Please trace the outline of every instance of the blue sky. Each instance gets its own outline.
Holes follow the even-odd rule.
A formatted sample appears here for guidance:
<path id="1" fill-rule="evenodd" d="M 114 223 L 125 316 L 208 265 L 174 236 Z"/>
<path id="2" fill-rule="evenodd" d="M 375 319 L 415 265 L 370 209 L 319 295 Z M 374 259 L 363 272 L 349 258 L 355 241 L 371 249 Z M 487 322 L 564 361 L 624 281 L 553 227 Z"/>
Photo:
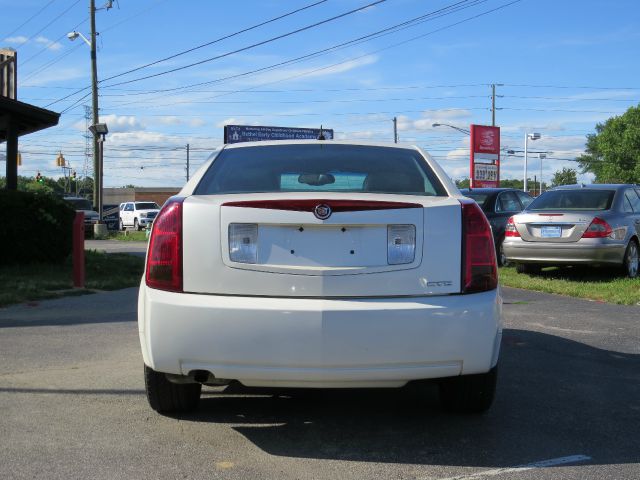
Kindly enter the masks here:
<path id="1" fill-rule="evenodd" d="M 393 141 L 392 117 L 397 116 L 400 140 L 421 146 L 433 155 L 454 179 L 468 177 L 468 137 L 446 127 L 431 127 L 436 122 L 467 128 L 471 123 L 491 124 L 490 83 L 498 84 L 496 124 L 502 128 L 502 146 L 522 151 L 526 132 L 541 132 L 542 139 L 529 144 L 532 151 L 552 151 L 542 165 L 545 180 L 562 167 L 577 167 L 572 160 L 584 150 L 585 135 L 594 131 L 595 124 L 640 103 L 640 3 L 636 0 L 597 1 L 593 0 L 387 0 L 365 9 L 291 35 L 286 34 L 369 4 L 374 0 L 327 0 L 289 16 L 182 55 L 176 54 L 318 2 L 313 0 L 210 1 L 120 0 L 111 9 L 97 11 L 100 118 L 110 126 L 105 150 L 104 185 L 179 186 L 185 182 L 186 147 L 189 143 L 192 173 L 221 142 L 224 123 L 334 128 L 337 138 Z M 89 48 L 79 39 L 71 43 L 65 35 L 74 29 L 88 36 L 88 0 L 1 1 L 0 46 L 18 50 L 19 100 L 63 113 L 58 127 L 20 138 L 21 175 L 61 176 L 54 159 L 60 150 L 81 176 L 85 171 L 85 105 L 90 106 L 90 67 Z M 502 158 L 502 178 L 522 178 L 523 159 L 520 153 Z M 335 49 L 339 45 L 433 12 L 423 22 Z M 531 176 L 539 175 L 540 161 L 535 153 L 529 158 Z M 125 75 L 120 74 L 167 57 L 173 58 Z M 316 52 L 320 53 L 297 62 L 271 67 Z M 286 36 L 252 48 L 246 48 L 282 35 Z"/>

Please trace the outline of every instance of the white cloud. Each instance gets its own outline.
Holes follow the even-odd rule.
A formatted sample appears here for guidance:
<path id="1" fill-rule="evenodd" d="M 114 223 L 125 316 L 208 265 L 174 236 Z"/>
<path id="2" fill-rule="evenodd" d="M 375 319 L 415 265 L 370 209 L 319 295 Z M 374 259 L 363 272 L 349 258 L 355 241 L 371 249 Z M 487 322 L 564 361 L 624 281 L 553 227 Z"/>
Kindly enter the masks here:
<path id="1" fill-rule="evenodd" d="M 226 125 L 237 125 L 239 124 L 244 125 L 241 120 L 231 117 L 233 118 L 228 118 L 216 123 L 216 127 L 218 128 L 222 128 Z"/>
<path id="2" fill-rule="evenodd" d="M 35 43 L 43 45 L 49 50 L 52 51 L 57 51 L 61 49 L 62 45 L 58 42 L 53 41 L 43 36 L 39 36 L 34 39 Z"/>
<path id="3" fill-rule="evenodd" d="M 28 41 L 28 37 L 22 36 L 17 36 L 15 37 L 8 37 L 4 39 L 4 42 L 11 44 L 22 44 Z"/>
<path id="4" fill-rule="evenodd" d="M 51 84 L 58 84 L 66 82 L 64 81 L 76 80 L 84 78 L 89 82 L 88 78 L 89 72 L 88 66 L 85 68 L 76 67 L 68 68 L 60 67 L 58 68 L 46 70 L 33 77 L 26 80 L 25 85 L 21 85 L 22 87 L 45 86 Z M 53 109 L 57 108 L 58 103 Z"/>
<path id="5" fill-rule="evenodd" d="M 34 39 L 24 36 L 16 36 L 14 37 L 8 37 L 4 39 L 5 43 L 16 45 L 21 45 L 33 43 L 43 46 L 49 50 L 53 51 L 57 51 L 61 49 L 63 45 L 58 42 L 49 39 L 43 36 L 39 36 Z"/>
<path id="6" fill-rule="evenodd" d="M 201 127 L 207 124 L 206 123 L 206 122 L 200 118 L 194 118 L 189 121 L 189 125 L 192 127 Z"/>
<path id="7" fill-rule="evenodd" d="M 183 121 L 179 118 L 175 116 L 163 116 L 158 119 L 159 122 L 164 125 L 179 125 L 183 123 Z"/>
<path id="8" fill-rule="evenodd" d="M 328 65 L 303 69 L 284 69 L 266 73 L 253 78 L 250 82 L 252 84 L 266 84 L 284 81 L 294 81 L 298 79 L 307 80 L 313 78 L 323 77 L 345 73 L 357 69 L 377 63 L 380 58 L 375 55 L 368 55 L 361 58 L 335 63 L 335 62 Z"/>
<path id="9" fill-rule="evenodd" d="M 443 110 L 426 111 L 422 113 L 422 118 L 416 119 L 411 119 L 410 117 L 403 115 L 398 116 L 398 129 L 401 131 L 419 131 L 432 130 L 435 128 L 447 128 L 445 127 L 433 127 L 433 123 L 446 123 L 461 128 L 468 129 L 468 120 L 471 116 L 471 111 L 464 109 L 441 109 Z"/>
<path id="10" fill-rule="evenodd" d="M 120 116 L 112 114 L 101 117 L 101 122 L 106 123 L 111 133 L 120 132 L 127 132 L 144 130 L 147 127 L 134 116 Z"/>

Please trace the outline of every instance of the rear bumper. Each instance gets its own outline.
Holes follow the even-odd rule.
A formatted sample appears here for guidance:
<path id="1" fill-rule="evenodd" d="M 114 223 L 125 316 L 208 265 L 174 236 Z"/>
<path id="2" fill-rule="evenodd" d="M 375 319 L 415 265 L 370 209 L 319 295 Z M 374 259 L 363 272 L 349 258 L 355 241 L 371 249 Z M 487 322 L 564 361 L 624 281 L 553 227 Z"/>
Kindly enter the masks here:
<path id="1" fill-rule="evenodd" d="M 209 370 L 216 378 L 237 380 L 248 386 L 264 386 L 342 388 L 365 387 L 399 387 L 412 380 L 443 377 L 486 372 L 497 363 L 502 329 L 501 298 L 498 290 L 476 294 L 433 297 L 376 299 L 322 299 L 266 298 L 168 293 L 148 288 L 144 283 L 140 287 L 138 314 L 140 339 L 145 363 L 157 371 L 185 375 L 194 370 Z"/>
<path id="2" fill-rule="evenodd" d="M 600 239 L 583 239 L 573 243 L 525 242 L 520 239 L 504 239 L 503 250 L 509 261 L 525 263 L 570 264 L 583 264 L 587 263 L 602 264 L 613 264 L 618 265 L 622 263 L 626 246 L 622 243 L 607 243 Z"/>

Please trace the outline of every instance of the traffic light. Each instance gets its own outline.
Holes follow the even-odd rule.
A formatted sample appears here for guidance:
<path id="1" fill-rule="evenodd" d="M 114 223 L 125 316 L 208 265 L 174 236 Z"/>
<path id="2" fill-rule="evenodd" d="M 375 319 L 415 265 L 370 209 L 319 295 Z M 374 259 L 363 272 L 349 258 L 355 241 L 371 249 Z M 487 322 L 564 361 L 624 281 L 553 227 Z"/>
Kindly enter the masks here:
<path id="1" fill-rule="evenodd" d="M 38 170 L 36 177 L 36 182 L 40 183 L 44 183 L 44 179 L 40 172 Z"/>
<path id="2" fill-rule="evenodd" d="M 76 178 L 76 171 L 74 170 L 71 175 L 71 177 L 75 182 Z"/>
<path id="3" fill-rule="evenodd" d="M 65 167 L 66 163 L 65 164 L 65 159 L 61 152 L 60 152 L 57 158 L 56 159 L 56 166 L 63 167 Z"/>

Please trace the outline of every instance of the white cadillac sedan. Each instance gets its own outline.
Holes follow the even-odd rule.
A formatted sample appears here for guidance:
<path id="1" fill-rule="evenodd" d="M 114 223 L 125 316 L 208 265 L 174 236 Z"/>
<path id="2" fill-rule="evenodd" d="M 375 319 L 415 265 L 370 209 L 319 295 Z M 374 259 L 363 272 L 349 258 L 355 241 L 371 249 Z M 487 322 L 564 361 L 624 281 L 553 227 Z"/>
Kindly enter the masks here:
<path id="1" fill-rule="evenodd" d="M 482 412 L 489 408 L 493 400 L 502 330 L 501 299 L 498 287 L 495 251 L 489 223 L 476 203 L 462 196 L 446 174 L 430 157 L 417 148 L 332 141 L 313 140 L 230 144 L 216 152 L 175 198 L 168 199 L 153 224 L 138 304 L 139 333 L 144 361 L 145 385 L 150 407 L 159 412 L 184 412 L 197 407 L 202 385 L 226 385 L 234 381 L 250 387 L 365 388 L 396 388 L 419 381 L 438 378 L 443 405 L 453 411 Z"/>

